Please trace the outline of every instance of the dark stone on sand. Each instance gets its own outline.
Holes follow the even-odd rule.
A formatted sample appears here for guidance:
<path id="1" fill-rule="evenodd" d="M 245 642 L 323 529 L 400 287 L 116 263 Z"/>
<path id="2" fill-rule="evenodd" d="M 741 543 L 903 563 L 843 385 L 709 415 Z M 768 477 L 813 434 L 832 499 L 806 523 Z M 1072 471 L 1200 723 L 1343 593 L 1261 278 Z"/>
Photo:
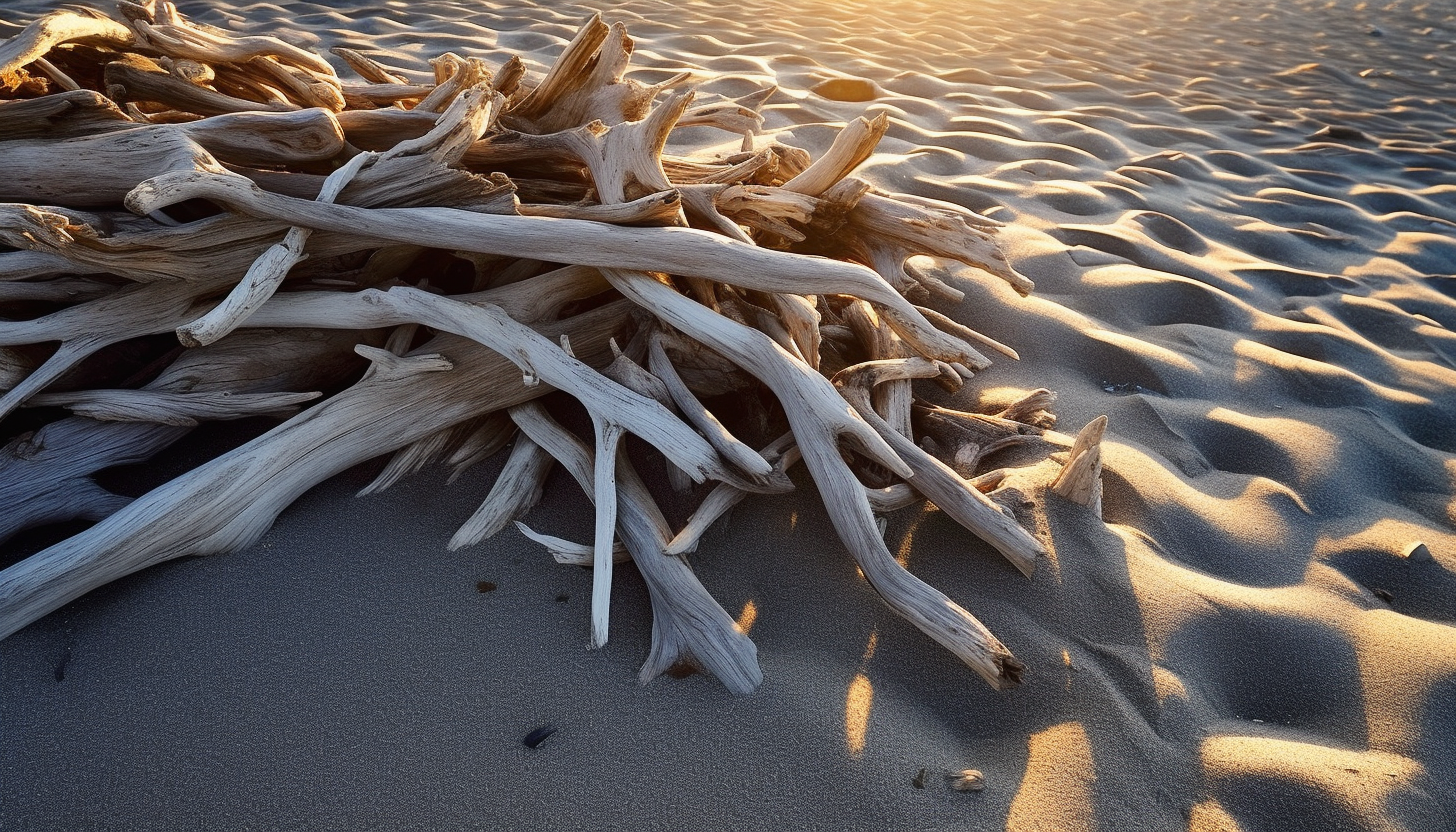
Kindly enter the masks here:
<path id="1" fill-rule="evenodd" d="M 1349 141 L 1374 142 L 1369 136 L 1361 131 L 1351 127 L 1340 125 L 1327 125 L 1311 135 L 1311 138 L 1325 138 Z"/>
<path id="2" fill-rule="evenodd" d="M 539 747 L 544 741 L 558 730 L 554 725 L 549 724 L 545 724 L 534 729 L 523 738 L 523 744 L 532 749 Z"/>

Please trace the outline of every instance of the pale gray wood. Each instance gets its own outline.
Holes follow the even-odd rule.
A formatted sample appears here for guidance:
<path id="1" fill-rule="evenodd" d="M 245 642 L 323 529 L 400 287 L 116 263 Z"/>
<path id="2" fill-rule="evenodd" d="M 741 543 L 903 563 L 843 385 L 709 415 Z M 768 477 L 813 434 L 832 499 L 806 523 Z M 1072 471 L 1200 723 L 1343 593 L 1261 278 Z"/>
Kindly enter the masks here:
<path id="1" fill-rule="evenodd" d="M 737 626 L 730 615 L 712 598 L 683 559 L 663 554 L 670 533 L 665 519 L 625 456 L 616 456 L 615 482 L 619 503 L 617 530 L 648 586 L 653 612 L 652 647 L 638 677 L 645 683 L 682 661 L 700 663 L 731 691 L 742 695 L 751 692 L 763 681 L 753 643 Z M 596 500 L 594 468 L 596 464 L 590 449 L 560 426 L 539 406 L 528 405 L 512 409 L 512 416 L 525 432 L 546 449 L 569 471 L 591 498 Z"/>
<path id="2" fill-rule="evenodd" d="M 441 338 L 429 345 L 432 351 L 401 358 L 379 349 L 359 347 L 374 363 L 362 381 L 255 440 L 153 490 L 91 528 L 0 571 L 0 639 L 94 588 L 140 569 L 178 557 L 236 551 L 254 543 L 288 504 L 314 485 L 347 468 L 489 409 L 513 406 L 551 389 L 543 385 L 525 386 L 518 368 L 504 357 L 459 339 Z M 611 355 L 606 343 L 622 321 L 622 308 L 609 306 L 543 329 L 543 338 L 570 332 L 579 355 L 600 365 Z M 407 406 L 416 401 L 430 401 L 428 409 Z"/>

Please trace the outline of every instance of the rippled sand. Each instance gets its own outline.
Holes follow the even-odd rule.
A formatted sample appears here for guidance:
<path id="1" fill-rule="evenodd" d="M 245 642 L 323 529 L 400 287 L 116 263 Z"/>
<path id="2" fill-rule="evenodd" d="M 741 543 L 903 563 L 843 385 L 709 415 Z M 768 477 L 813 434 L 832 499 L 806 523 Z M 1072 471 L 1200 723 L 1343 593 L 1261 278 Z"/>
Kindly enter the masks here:
<path id="1" fill-rule="evenodd" d="M 589 573 L 557 565 L 511 531 L 475 550 L 447 555 L 444 543 L 483 495 L 499 462 L 443 490 L 444 471 L 429 471 L 376 498 L 349 498 L 378 468 L 365 466 L 313 491 L 251 552 L 153 569 L 101 590 L 0 643 L 0 829 L 366 828 L 1435 830 L 1456 828 L 1456 336 L 1456 55 L 1456 10 L 1441 2 L 1117 2 L 675 3 L 632 0 L 621 5 L 439 2 L 178 4 L 203 22 L 265 33 L 284 26 L 328 45 L 387 51 L 406 70 L 447 49 L 544 68 L 591 9 L 630 24 L 644 81 L 684 67 L 712 73 L 705 94 L 738 95 L 773 84 L 766 125 L 777 140 L 820 152 L 847 118 L 886 111 L 894 126 L 862 174 L 882 187 L 963 204 L 1005 221 L 1012 263 L 1038 283 L 1030 299 L 964 269 L 945 277 L 969 294 L 953 316 L 1019 349 L 958 395 L 965 406 L 1045 385 L 1057 392 L 1064 426 L 1110 415 L 1104 523 L 1036 494 L 1056 555 L 1028 582 L 944 519 L 912 509 L 892 519 L 888 535 L 910 568 L 979 615 L 1031 669 L 1023 688 L 999 694 L 874 601 L 810 495 L 748 503 L 693 559 L 703 582 L 752 629 L 767 681 L 756 695 L 736 700 L 704 676 L 635 685 L 650 623 L 640 579 L 623 574 L 611 646 L 584 651 Z M 590 529 L 578 495 L 559 483 L 536 516 L 563 533 Z M 162 465 L 190 466 L 231 438 L 219 429 L 174 452 Z M 952 792 L 942 772 L 981 769 L 984 792 Z M 547 721 L 561 730 L 533 752 L 518 740 Z M 50 5 L 24 0 L 0 12 L 18 23 Z M 697 131 L 685 140 L 706 147 L 723 136 Z"/>

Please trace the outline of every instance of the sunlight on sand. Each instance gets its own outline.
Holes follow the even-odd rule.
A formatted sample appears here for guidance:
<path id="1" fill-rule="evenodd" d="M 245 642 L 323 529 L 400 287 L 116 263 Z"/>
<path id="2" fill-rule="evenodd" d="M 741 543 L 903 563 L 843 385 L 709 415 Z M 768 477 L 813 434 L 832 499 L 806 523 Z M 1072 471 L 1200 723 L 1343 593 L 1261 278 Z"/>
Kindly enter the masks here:
<path id="1" fill-rule="evenodd" d="M 859 756 L 864 752 L 869 721 L 874 695 L 873 687 L 865 675 L 861 673 L 855 676 L 848 688 L 845 709 L 845 727 L 846 747 L 851 756 Z"/>
<path id="2" fill-rule="evenodd" d="M 1011 805 L 1006 827 L 1009 832 L 1034 832 L 1040 830 L 1057 830 L 1061 832 L 1090 832 L 1098 828 L 1093 810 L 1093 786 L 1097 779 L 1090 740 L 1084 727 L 1079 722 L 1067 722 L 1046 729 L 1031 736 L 1028 742 L 1028 757 L 1025 774 Z"/>

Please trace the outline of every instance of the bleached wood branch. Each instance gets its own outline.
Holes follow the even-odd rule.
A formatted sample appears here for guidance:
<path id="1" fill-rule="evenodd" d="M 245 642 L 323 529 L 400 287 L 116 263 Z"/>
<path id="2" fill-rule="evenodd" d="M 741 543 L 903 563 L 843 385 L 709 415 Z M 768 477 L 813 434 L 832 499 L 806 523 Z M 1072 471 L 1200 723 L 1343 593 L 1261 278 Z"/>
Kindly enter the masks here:
<path id="1" fill-rule="evenodd" d="M 745 695 L 755 689 L 763 680 L 754 645 L 702 585 L 683 559 L 663 554 L 670 530 L 640 478 L 623 457 L 617 457 L 615 482 L 620 510 L 617 530 L 648 586 L 653 612 L 652 648 L 638 678 L 645 683 L 681 661 L 699 662 L 732 692 Z M 554 422 L 538 405 L 512 409 L 512 417 L 532 439 L 546 449 L 570 472 L 592 500 L 596 498 L 593 471 L 596 463 L 589 448 Z"/>
<path id="2" fill-rule="evenodd" d="M 375 364 L 358 384 L 253 441 L 149 492 L 98 524 L 0 572 L 0 639 L 89 590 L 136 571 L 177 557 L 236 551 L 254 542 L 288 504 L 313 485 L 360 462 L 475 415 L 521 403 L 545 391 L 544 386 L 526 387 L 516 366 L 499 355 L 458 340 L 438 346 L 450 356 L 428 353 L 399 358 L 381 350 L 362 348 Z M 606 341 L 621 322 L 621 309 L 610 306 L 543 329 L 543 338 L 570 332 L 579 356 L 604 364 L 609 354 Z M 405 405 L 421 399 L 433 403 L 425 413 Z"/>
<path id="3" fill-rule="evenodd" d="M 397 242 L 426 243 L 493 254 L 611 268 L 653 270 L 706 278 L 761 291 L 822 294 L 847 294 L 867 300 L 879 308 L 889 324 L 922 355 L 948 361 L 964 361 L 970 358 L 969 345 L 934 328 L 914 307 L 869 269 L 852 264 L 753 247 L 705 232 L 684 228 L 625 228 L 567 219 L 476 214 L 449 208 L 395 208 L 367 209 L 299 200 L 263 192 L 243 177 L 205 172 L 178 172 L 155 177 L 137 186 L 127 197 L 128 207 L 141 214 L 190 198 L 212 199 L 247 214 L 323 230 L 371 236 Z"/>

